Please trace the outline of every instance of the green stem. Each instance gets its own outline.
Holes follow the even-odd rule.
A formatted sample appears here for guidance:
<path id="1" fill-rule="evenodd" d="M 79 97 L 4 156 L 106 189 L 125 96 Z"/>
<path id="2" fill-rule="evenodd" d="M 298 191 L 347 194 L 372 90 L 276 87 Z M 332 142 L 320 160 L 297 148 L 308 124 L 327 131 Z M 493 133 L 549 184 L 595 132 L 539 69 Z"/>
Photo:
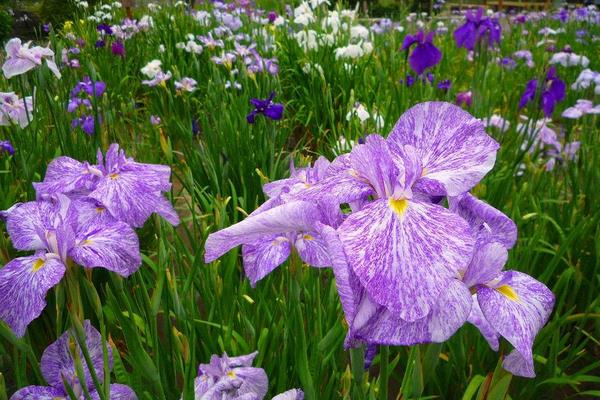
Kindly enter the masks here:
<path id="1" fill-rule="evenodd" d="M 364 379 L 364 359 L 365 351 L 364 347 L 359 347 L 350 349 L 351 367 L 353 379 L 352 380 L 352 399 L 365 399 L 365 394 L 363 385 Z"/>
<path id="2" fill-rule="evenodd" d="M 389 374 L 388 370 L 389 362 L 389 346 L 380 346 L 380 367 L 379 390 L 379 398 L 382 400 L 388 400 L 388 390 Z"/>

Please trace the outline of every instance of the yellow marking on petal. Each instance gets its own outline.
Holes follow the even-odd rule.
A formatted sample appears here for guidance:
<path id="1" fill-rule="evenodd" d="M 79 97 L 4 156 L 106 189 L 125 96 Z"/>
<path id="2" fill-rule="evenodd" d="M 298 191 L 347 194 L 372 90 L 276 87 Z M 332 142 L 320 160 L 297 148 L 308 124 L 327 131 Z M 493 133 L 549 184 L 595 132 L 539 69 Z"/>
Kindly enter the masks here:
<path id="1" fill-rule="evenodd" d="M 226 374 L 231 378 L 234 379 L 236 378 L 236 375 L 234 371 L 230 371 Z"/>
<path id="2" fill-rule="evenodd" d="M 114 180 L 118 178 L 119 174 L 117 173 L 111 173 L 109 176 L 110 179 Z"/>
<path id="3" fill-rule="evenodd" d="M 390 207 L 397 215 L 401 217 L 406 211 L 408 207 L 408 200 L 406 199 L 396 199 L 390 198 L 388 201 Z"/>
<path id="4" fill-rule="evenodd" d="M 80 244 L 83 245 L 89 245 L 93 244 L 93 241 L 89 239 L 88 239 L 84 241 Z"/>
<path id="5" fill-rule="evenodd" d="M 304 240 L 309 240 L 309 241 L 314 239 L 313 236 L 312 236 L 309 234 L 304 234 L 303 237 Z"/>
<path id="6" fill-rule="evenodd" d="M 102 207 L 96 207 L 96 212 L 101 213 L 105 211 L 106 210 Z"/>
<path id="7" fill-rule="evenodd" d="M 421 177 L 424 177 L 428 172 L 429 171 L 425 168 L 422 169 Z"/>
<path id="8" fill-rule="evenodd" d="M 33 262 L 32 269 L 33 272 L 37 272 L 38 270 L 42 268 L 42 267 L 45 263 L 46 262 L 42 259 L 38 259 Z"/>
<path id="9" fill-rule="evenodd" d="M 498 291 L 509 299 L 513 301 L 519 301 L 519 297 L 512 287 L 508 285 L 504 285 L 497 288 L 495 289 Z"/>

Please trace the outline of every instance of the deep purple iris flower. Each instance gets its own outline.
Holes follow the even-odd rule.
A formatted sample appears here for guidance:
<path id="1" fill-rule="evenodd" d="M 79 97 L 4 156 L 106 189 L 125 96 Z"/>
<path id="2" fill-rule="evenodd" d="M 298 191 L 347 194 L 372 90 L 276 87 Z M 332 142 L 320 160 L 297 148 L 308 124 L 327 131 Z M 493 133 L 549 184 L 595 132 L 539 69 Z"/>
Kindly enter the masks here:
<path id="1" fill-rule="evenodd" d="M 477 43 L 486 39 L 488 47 L 492 47 L 500 43 L 502 29 L 497 19 L 487 17 L 483 18 L 483 8 L 479 8 L 475 15 L 469 10 L 466 15 L 466 22 L 455 30 L 453 35 L 458 48 L 462 47 L 472 51 L 474 50 Z"/>
<path id="2" fill-rule="evenodd" d="M 7 153 L 10 155 L 14 155 L 15 151 L 14 148 L 9 140 L 4 140 L 0 141 L 0 153 L 6 152 Z"/>
<path id="3" fill-rule="evenodd" d="M 433 43 L 434 31 L 426 35 L 423 31 L 419 31 L 416 35 L 407 35 L 404 39 L 404 41 L 400 51 L 407 51 L 414 45 L 416 46 L 408 58 L 410 67 L 417 75 L 421 75 L 427 68 L 431 68 L 439 63 L 442 57 L 442 53 Z"/>
<path id="4" fill-rule="evenodd" d="M 46 348 L 41 359 L 41 372 L 49 386 L 28 386 L 21 389 L 12 396 L 10 400 L 25 400 L 36 399 L 40 400 L 57 399 L 66 399 L 70 398 L 68 389 L 72 390 L 76 398 L 86 398 L 84 388 L 88 390 L 91 399 L 99 399 L 100 397 L 94 383 L 90 370 L 94 371 L 99 381 L 103 383 L 105 366 L 103 355 L 102 335 L 86 319 L 83 326 L 85 334 L 85 346 L 88 350 L 92 365 L 88 366 L 85 360 L 82 349 L 76 339 L 76 333 L 71 331 L 66 332 Z M 130 387 L 120 384 L 111 384 L 109 390 L 109 399 L 114 400 L 137 400 L 137 396 Z M 77 374 L 73 351 L 78 352 L 78 358 L 82 364 L 85 378 L 85 382 L 80 381 Z M 108 370 L 112 370 L 113 363 L 112 348 L 108 345 Z"/>
<path id="5" fill-rule="evenodd" d="M 125 47 L 122 41 L 118 40 L 117 40 L 113 42 L 111 46 L 111 50 L 112 54 L 116 56 L 123 57 L 125 56 Z"/>
<path id="6" fill-rule="evenodd" d="M 109 25 L 105 23 L 102 23 L 97 26 L 97 31 L 104 34 L 108 35 L 112 35 L 113 34 L 113 30 L 110 25 Z"/>
<path id="7" fill-rule="evenodd" d="M 104 40 L 100 39 L 95 42 L 95 47 L 98 48 L 104 48 L 106 44 L 106 42 Z"/>
<path id="8" fill-rule="evenodd" d="M 95 119 L 92 111 L 93 109 L 90 97 L 101 97 L 106 88 L 106 84 L 101 81 L 92 82 L 89 76 L 85 76 L 83 80 L 78 83 L 72 90 L 70 99 L 66 110 L 70 113 L 77 112 L 79 116 L 77 116 L 72 120 L 71 125 L 73 129 L 80 127 L 86 134 L 92 136 L 95 132 Z M 101 123 L 101 116 L 98 116 L 99 121 L 97 122 Z M 80 97 L 83 93 L 85 97 Z"/>
<path id="9" fill-rule="evenodd" d="M 273 99 L 275 96 L 275 92 L 272 92 L 268 98 L 263 100 L 263 99 L 252 98 L 250 102 L 255 108 L 247 116 L 246 118 L 249 124 L 254 124 L 256 116 L 259 114 L 262 114 L 269 118 L 273 120 L 280 120 L 283 114 L 284 108 L 283 104 L 279 103 L 274 103 Z"/>
<path id="10" fill-rule="evenodd" d="M 529 81 L 526 85 L 526 89 L 522 95 L 519 104 L 519 109 L 523 108 L 529 103 L 535 100 L 536 97 L 539 93 L 540 99 L 540 105 L 546 117 L 551 117 L 556 104 L 564 99 L 566 94 L 566 84 L 560 79 L 556 73 L 556 68 L 552 65 L 548 70 L 543 82 L 541 83 L 534 79 Z"/>
<path id="11" fill-rule="evenodd" d="M 446 92 L 451 88 L 452 84 L 453 83 L 449 80 L 443 80 L 439 82 L 438 81 L 437 88 L 439 89 L 445 92 Z"/>
<path id="12" fill-rule="evenodd" d="M 83 80 L 77 83 L 75 87 L 71 90 L 71 97 L 73 98 L 77 96 L 82 92 L 88 93 L 86 95 L 100 97 L 104 92 L 106 88 L 106 84 L 102 81 L 98 81 L 92 82 L 89 76 L 84 76 Z"/>

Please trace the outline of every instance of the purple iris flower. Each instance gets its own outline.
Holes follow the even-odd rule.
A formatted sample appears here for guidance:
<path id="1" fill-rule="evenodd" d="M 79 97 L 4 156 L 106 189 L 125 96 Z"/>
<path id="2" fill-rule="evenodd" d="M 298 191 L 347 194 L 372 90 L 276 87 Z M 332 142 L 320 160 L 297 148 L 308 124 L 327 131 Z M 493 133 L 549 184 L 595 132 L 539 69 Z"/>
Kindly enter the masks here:
<path id="1" fill-rule="evenodd" d="M 264 369 L 251 366 L 258 352 L 252 354 L 236 357 L 229 357 L 225 353 L 221 358 L 213 354 L 209 364 L 200 364 L 194 387 L 195 399 L 213 400 L 236 399 L 249 399 L 262 400 L 266 395 L 268 388 L 268 378 Z M 303 392 L 298 389 L 294 389 L 273 397 L 273 400 L 304 400 Z"/>
<path id="2" fill-rule="evenodd" d="M 437 84 L 437 88 L 445 92 L 448 92 L 452 85 L 452 82 L 449 80 L 442 80 Z"/>
<path id="3" fill-rule="evenodd" d="M 475 45 L 485 39 L 489 48 L 500 43 L 501 35 L 501 27 L 497 19 L 487 18 L 489 17 L 483 18 L 483 8 L 479 8 L 474 16 L 469 10 L 466 15 L 466 22 L 454 31 L 454 37 L 457 47 L 463 47 L 471 51 L 475 50 Z"/>
<path id="4" fill-rule="evenodd" d="M 97 164 L 91 165 L 87 162 L 81 162 L 65 156 L 57 158 L 49 164 L 44 181 L 33 184 L 38 197 L 57 194 L 74 195 L 85 195 L 98 202 L 115 218 L 135 227 L 141 227 L 152 213 L 157 213 L 174 225 L 179 224 L 179 218 L 169 201 L 163 196 L 163 192 L 167 192 L 171 190 L 170 176 L 171 172 L 170 167 L 163 165 L 138 163 L 131 158 L 126 157 L 124 151 L 119 149 L 119 144 L 111 144 L 104 158 L 100 149 L 97 154 Z"/>
<path id="5" fill-rule="evenodd" d="M 42 30 L 44 33 L 48 33 L 50 32 L 52 28 L 52 24 L 50 23 L 44 23 L 42 26 Z"/>
<path id="6" fill-rule="evenodd" d="M 421 75 L 427 68 L 431 68 L 439 63 L 442 57 L 442 53 L 433 43 L 434 31 L 426 35 L 423 31 L 419 31 L 416 35 L 407 35 L 404 40 L 401 51 L 407 51 L 414 45 L 416 45 L 414 49 L 408 58 L 410 67 L 417 75 Z"/>
<path id="7" fill-rule="evenodd" d="M 122 41 L 121 40 L 117 40 L 113 42 L 111 46 L 111 50 L 112 54 L 116 56 L 123 57 L 125 56 L 125 47 Z"/>
<path id="8" fill-rule="evenodd" d="M 54 53 L 51 49 L 38 46 L 30 47 L 31 41 L 23 44 L 19 38 L 12 38 L 5 45 L 5 49 L 7 54 L 7 58 L 2 67 L 5 77 L 9 79 L 14 76 L 20 75 L 40 66 L 45 59 L 48 67 L 57 78 L 61 79 L 61 74 L 55 62 Z"/>
<path id="9" fill-rule="evenodd" d="M 105 47 L 106 43 L 104 40 L 100 39 L 95 42 L 95 47 L 97 48 L 101 48 Z"/>
<path id="10" fill-rule="evenodd" d="M 72 390 L 76 398 L 84 398 L 84 387 L 88 389 L 91 399 L 100 399 L 99 395 L 94 385 L 90 369 L 94 371 L 99 381 L 104 382 L 104 364 L 102 338 L 100 334 L 87 319 L 83 324 L 85 335 L 85 346 L 89 353 L 92 363 L 91 367 L 86 364 L 82 349 L 76 339 L 76 333 L 72 331 L 67 331 L 54 342 L 47 347 L 41 358 L 41 372 L 49 386 L 30 386 L 22 388 L 12 396 L 10 400 L 49 399 L 69 399 L 68 389 Z M 137 396 L 130 387 L 120 384 L 111 384 L 109 398 L 113 400 L 137 400 Z M 85 383 L 79 380 L 76 370 L 76 363 L 73 356 L 73 349 L 78 352 L 78 359 L 82 362 L 85 378 Z M 113 364 L 112 350 L 109 345 L 108 349 L 108 366 L 111 371 Z"/>
<path id="11" fill-rule="evenodd" d="M 273 99 L 275 96 L 275 92 L 272 92 L 268 98 L 263 100 L 261 99 L 253 98 L 249 101 L 255 108 L 248 114 L 246 118 L 249 124 L 255 124 L 255 119 L 258 114 L 262 114 L 269 118 L 273 120 L 280 120 L 283 114 L 284 108 L 283 104 L 279 103 L 274 103 Z"/>
<path id="12" fill-rule="evenodd" d="M 325 206 L 320 209 L 313 204 L 303 201 L 295 201 L 293 195 L 315 184 L 325 177 L 330 166 L 329 161 L 321 156 L 312 167 L 297 169 L 291 164 L 291 177 L 266 184 L 263 189 L 269 200 L 252 213 L 245 220 L 208 236 L 205 247 L 205 263 L 213 261 L 241 243 L 245 272 L 253 286 L 285 261 L 291 253 L 293 246 L 306 264 L 318 267 L 323 267 L 331 265 L 322 240 L 313 230 L 314 221 L 327 221 L 334 226 L 340 220 L 339 211 Z"/>
<path id="13" fill-rule="evenodd" d="M 10 155 L 14 155 L 15 151 L 14 148 L 9 140 L 4 140 L 0 141 L 0 153 L 6 152 L 7 153 Z"/>
<path id="14" fill-rule="evenodd" d="M 11 126 L 14 124 L 18 124 L 21 128 L 25 128 L 29 123 L 32 118 L 34 106 L 32 95 L 24 98 L 20 98 L 13 92 L 0 92 L 0 126 Z"/>
<path id="15" fill-rule="evenodd" d="M 104 92 L 106 88 L 106 84 L 102 81 L 98 81 L 92 82 L 89 76 L 84 76 L 83 80 L 77 83 L 75 87 L 71 90 L 71 97 L 73 98 L 77 96 L 82 92 L 87 93 L 87 95 L 92 96 L 101 97 Z"/>
<path id="16" fill-rule="evenodd" d="M 130 275 L 138 269 L 141 264 L 138 237 L 129 225 L 112 217 L 104 208 L 91 199 L 70 199 L 60 194 L 45 200 L 36 201 L 19 204 L 5 212 L 7 229 L 14 247 L 22 251 L 35 251 L 33 255 L 13 259 L 0 270 L 0 318 L 6 322 L 18 337 L 22 337 L 28 325 L 41 314 L 46 305 L 45 298 L 47 292 L 61 281 L 66 271 L 68 259 L 86 268 L 102 267 L 125 277 Z M 50 169 L 46 176 L 51 176 L 58 171 Z"/>
<path id="17" fill-rule="evenodd" d="M 554 110 L 556 104 L 564 99 L 566 94 L 566 84 L 557 76 L 555 67 L 551 66 L 548 70 L 546 76 L 541 84 L 535 79 L 528 82 L 525 90 L 521 97 L 519 104 L 519 109 L 523 108 L 530 102 L 535 100 L 536 97 L 539 93 L 540 99 L 540 105 L 546 117 L 550 117 Z"/>
<path id="18" fill-rule="evenodd" d="M 102 23 L 97 26 L 97 31 L 103 34 L 107 35 L 111 35 L 114 33 L 113 30 L 110 25 L 109 25 L 105 23 Z"/>
<path id="19" fill-rule="evenodd" d="M 270 11 L 268 14 L 268 19 L 270 23 L 273 23 L 277 18 L 278 17 L 276 12 L 274 11 Z"/>

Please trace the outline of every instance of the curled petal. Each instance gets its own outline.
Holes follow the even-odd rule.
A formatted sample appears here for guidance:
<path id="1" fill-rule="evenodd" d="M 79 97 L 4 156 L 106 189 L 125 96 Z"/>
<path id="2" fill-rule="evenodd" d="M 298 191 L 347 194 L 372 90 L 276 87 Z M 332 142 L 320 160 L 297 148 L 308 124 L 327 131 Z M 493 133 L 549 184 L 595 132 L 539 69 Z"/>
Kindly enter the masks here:
<path id="1" fill-rule="evenodd" d="M 467 321 L 477 327 L 486 340 L 490 346 L 494 351 L 498 351 L 499 347 L 498 333 L 494 329 L 489 323 L 486 319 L 482 312 L 477 299 L 477 294 L 472 295 L 473 303 L 470 314 L 469 315 Z"/>

